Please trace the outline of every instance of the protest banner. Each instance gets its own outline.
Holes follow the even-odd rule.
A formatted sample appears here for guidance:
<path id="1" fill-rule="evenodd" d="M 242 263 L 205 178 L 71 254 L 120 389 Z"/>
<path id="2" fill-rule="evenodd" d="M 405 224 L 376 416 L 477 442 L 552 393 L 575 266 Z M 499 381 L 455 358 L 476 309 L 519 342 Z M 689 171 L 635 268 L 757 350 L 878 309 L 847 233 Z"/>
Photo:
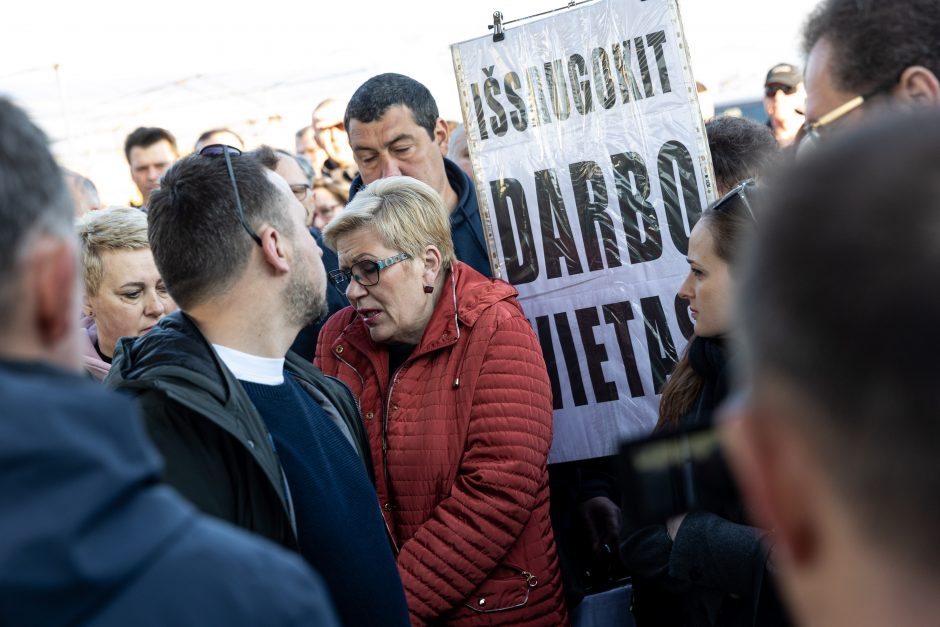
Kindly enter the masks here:
<path id="1" fill-rule="evenodd" d="M 598 0 L 505 30 L 503 38 L 487 36 L 451 46 L 481 210 L 495 273 L 519 289 L 521 304 L 541 343 L 552 385 L 556 427 L 550 461 L 561 462 L 613 454 L 620 440 L 647 433 L 655 423 L 660 390 L 692 330 L 686 306 L 676 304 L 676 292 L 688 269 L 685 258 L 690 230 L 714 196 L 710 158 L 676 0 Z"/>

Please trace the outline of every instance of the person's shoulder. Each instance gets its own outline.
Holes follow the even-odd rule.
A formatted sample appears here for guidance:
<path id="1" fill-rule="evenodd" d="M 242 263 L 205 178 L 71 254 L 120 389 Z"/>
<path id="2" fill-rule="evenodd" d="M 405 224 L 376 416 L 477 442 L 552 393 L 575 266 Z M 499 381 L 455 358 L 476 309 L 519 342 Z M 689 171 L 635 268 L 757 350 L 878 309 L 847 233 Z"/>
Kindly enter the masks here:
<path id="1" fill-rule="evenodd" d="M 200 515 L 174 540 L 99 618 L 98 624 L 121 624 L 126 617 L 148 615 L 155 624 L 223 624 L 236 627 L 262 624 L 275 626 L 314 625 L 334 626 L 338 623 L 324 584 L 300 557 L 258 536 L 254 536 L 223 522 Z M 159 598 L 172 591 L 173 604 L 162 603 Z"/>

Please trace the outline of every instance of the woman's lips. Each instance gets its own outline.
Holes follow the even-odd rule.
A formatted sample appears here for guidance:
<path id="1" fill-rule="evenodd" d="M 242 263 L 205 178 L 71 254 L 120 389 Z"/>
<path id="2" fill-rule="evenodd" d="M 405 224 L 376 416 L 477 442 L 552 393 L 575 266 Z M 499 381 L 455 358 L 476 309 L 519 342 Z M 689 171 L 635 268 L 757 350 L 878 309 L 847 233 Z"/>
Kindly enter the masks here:
<path id="1" fill-rule="evenodd" d="M 361 309 L 357 311 L 362 318 L 365 324 L 372 326 L 378 323 L 378 319 L 381 314 L 381 310 L 371 309 Z"/>

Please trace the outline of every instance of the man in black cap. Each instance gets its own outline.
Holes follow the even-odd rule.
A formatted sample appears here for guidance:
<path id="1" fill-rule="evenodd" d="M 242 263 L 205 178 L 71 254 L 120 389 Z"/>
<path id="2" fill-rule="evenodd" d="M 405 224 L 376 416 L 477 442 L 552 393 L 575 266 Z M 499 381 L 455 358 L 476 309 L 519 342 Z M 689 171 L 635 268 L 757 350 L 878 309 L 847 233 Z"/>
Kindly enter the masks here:
<path id="1" fill-rule="evenodd" d="M 768 123 L 779 145 L 783 148 L 791 145 L 804 122 L 803 109 L 806 97 L 806 93 L 804 89 L 802 72 L 797 66 L 787 63 L 779 63 L 770 69 L 765 80 L 764 107 L 769 119 Z"/>

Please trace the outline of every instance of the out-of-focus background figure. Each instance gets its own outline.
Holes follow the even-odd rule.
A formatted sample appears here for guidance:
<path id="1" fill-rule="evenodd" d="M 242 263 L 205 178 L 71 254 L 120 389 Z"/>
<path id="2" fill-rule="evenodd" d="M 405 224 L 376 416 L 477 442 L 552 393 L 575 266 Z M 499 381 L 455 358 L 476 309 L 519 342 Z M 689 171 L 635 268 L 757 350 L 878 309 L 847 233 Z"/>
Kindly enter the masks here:
<path id="1" fill-rule="evenodd" d="M 140 193 L 140 202 L 131 202 L 133 206 L 146 207 L 151 193 L 159 187 L 161 177 L 179 157 L 176 141 L 175 137 L 167 130 L 155 127 L 139 127 L 126 138 L 124 149 L 131 176 Z"/>
<path id="2" fill-rule="evenodd" d="M 447 157 L 458 165 L 467 175 L 473 181 L 474 175 L 469 150 L 465 128 L 463 124 L 458 124 L 452 132 L 449 140 Z"/>
<path id="3" fill-rule="evenodd" d="M 322 231 L 346 206 L 349 196 L 349 185 L 327 177 L 321 177 L 314 180 L 312 193 L 314 201 L 315 213 L 312 226 Z"/>
<path id="4" fill-rule="evenodd" d="M 311 127 L 317 144 L 327 156 L 318 173 L 338 181 L 345 181 L 351 183 L 358 171 L 350 144 L 344 117 L 346 109 L 346 102 L 331 98 L 320 102 L 313 111 Z"/>
<path id="5" fill-rule="evenodd" d="M 75 207 L 75 217 L 80 218 L 89 212 L 98 210 L 102 208 L 97 188 L 91 180 L 71 170 L 63 169 L 63 173 L 71 196 Z"/>
<path id="6" fill-rule="evenodd" d="M 787 63 L 781 63 L 774 66 L 769 70 L 764 83 L 764 108 L 768 116 L 768 123 L 775 138 L 781 147 L 789 147 L 796 138 L 804 122 L 804 109 L 806 97 L 801 70 L 797 66 Z"/>
<path id="7" fill-rule="evenodd" d="M 234 147 L 244 151 L 245 147 L 244 142 L 240 136 L 229 128 L 217 128 L 208 130 L 201 134 L 194 145 L 193 152 L 198 154 L 204 147 L 215 144 L 222 144 Z"/>

